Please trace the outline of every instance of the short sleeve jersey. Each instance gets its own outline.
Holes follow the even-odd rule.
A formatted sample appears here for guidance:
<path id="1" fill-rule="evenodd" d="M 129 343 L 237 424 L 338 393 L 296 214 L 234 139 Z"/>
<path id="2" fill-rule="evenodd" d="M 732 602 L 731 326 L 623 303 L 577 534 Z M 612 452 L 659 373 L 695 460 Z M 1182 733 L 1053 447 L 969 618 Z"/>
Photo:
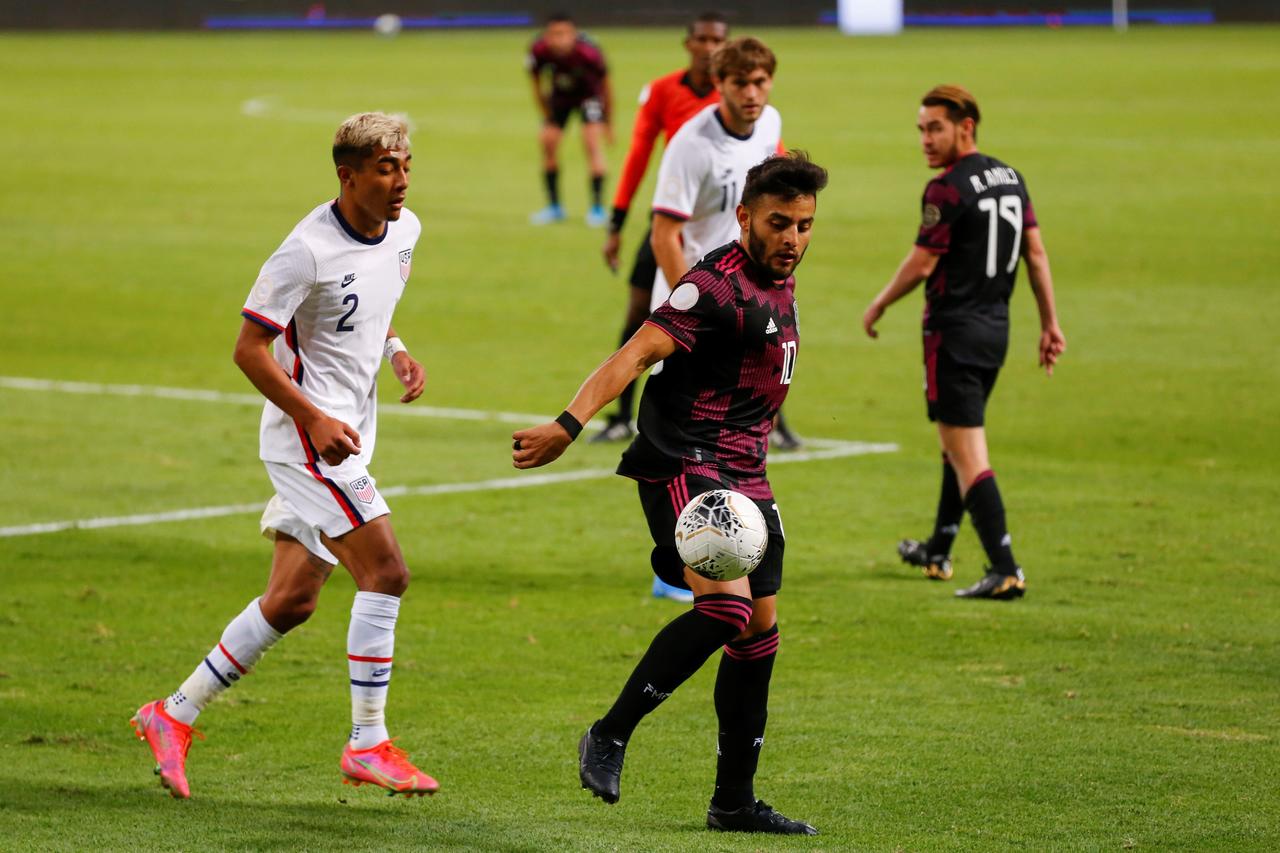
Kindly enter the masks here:
<path id="1" fill-rule="evenodd" d="M 976 152 L 964 157 L 927 184 L 922 201 L 922 219 L 915 244 L 940 256 L 926 284 L 925 333 L 936 337 L 932 345 L 946 351 L 956 361 L 982 367 L 999 367 L 1003 362 L 1008 344 L 1008 305 L 1016 277 L 1025 232 L 1038 226 L 1022 174 L 994 158 Z"/>
<path id="2" fill-rule="evenodd" d="M 777 110 L 767 104 L 749 136 L 737 136 L 724 126 L 717 105 L 710 105 L 686 122 L 670 141 L 663 155 L 657 178 L 653 207 L 654 212 L 686 221 L 682 234 L 686 262 L 690 267 L 707 252 L 737 239 L 740 233 L 736 211 L 749 169 L 779 151 L 781 140 L 781 117 Z"/>
<path id="3" fill-rule="evenodd" d="M 549 74 L 552 102 L 563 105 L 580 103 L 587 99 L 599 97 L 603 94 L 603 85 L 608 73 L 607 65 L 602 50 L 588 38 L 580 35 L 573 47 L 566 55 L 556 55 L 541 37 L 531 45 L 525 66 L 534 77 L 541 78 L 544 73 Z"/>
<path id="4" fill-rule="evenodd" d="M 772 420 L 787 395 L 795 368 L 799 339 L 794 277 L 772 282 L 752 261 L 740 243 L 735 242 L 713 250 L 680 280 L 668 300 L 645 321 L 671 336 L 677 345 L 661 372 L 649 378 L 643 392 L 639 415 L 639 434 L 623 456 L 618 473 L 640 480 L 666 480 L 686 472 L 716 479 L 756 500 L 773 497 L 766 475 L 766 456 Z"/>
<path id="5" fill-rule="evenodd" d="M 381 238 L 367 238 L 350 227 L 333 201 L 320 205 L 301 221 L 264 265 L 243 307 L 242 316 L 280 335 L 273 343 L 275 359 L 310 401 L 327 414 L 352 426 L 361 435 L 360 463 L 368 465 L 376 440 L 376 378 L 393 312 L 409 278 L 414 248 L 422 228 L 414 213 L 404 208 L 398 221 L 389 221 Z M 269 400 L 264 407 L 260 428 L 260 459 L 274 462 L 313 462 L 319 457 L 302 427 Z"/>
<path id="6" fill-rule="evenodd" d="M 682 69 L 654 80 L 644 86 L 639 95 L 639 106 L 633 128 L 631 141 L 615 194 L 613 207 L 625 210 L 629 208 L 646 171 L 658 136 L 664 134 L 668 143 L 689 119 L 708 105 L 719 103 L 719 92 L 713 85 L 703 92 L 695 90 L 688 70 Z"/>

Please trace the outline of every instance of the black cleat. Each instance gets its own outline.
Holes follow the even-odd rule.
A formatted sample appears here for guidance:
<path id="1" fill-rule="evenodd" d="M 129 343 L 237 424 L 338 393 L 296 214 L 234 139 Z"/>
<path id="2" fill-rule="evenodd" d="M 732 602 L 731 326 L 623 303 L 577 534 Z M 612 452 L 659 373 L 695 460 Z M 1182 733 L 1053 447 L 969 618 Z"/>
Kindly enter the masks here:
<path id="1" fill-rule="evenodd" d="M 781 451 L 788 451 L 797 450 L 803 447 L 803 441 L 784 424 L 780 422 L 768 435 L 768 442 L 771 449 Z"/>
<path id="2" fill-rule="evenodd" d="M 619 783 L 623 765 L 626 743 L 611 737 L 596 735 L 592 725 L 579 741 L 580 777 L 582 787 L 611 805 L 620 799 Z"/>
<path id="3" fill-rule="evenodd" d="M 950 580 L 953 574 L 951 561 L 949 555 L 928 555 L 925 543 L 910 539 L 903 539 L 898 546 L 898 553 L 903 562 L 922 568 L 923 575 L 929 579 L 945 581 Z"/>
<path id="4" fill-rule="evenodd" d="M 605 443 L 629 440 L 635 435 L 635 430 L 628 419 L 615 415 L 608 418 L 606 425 L 600 432 L 590 438 L 588 443 Z"/>
<path id="5" fill-rule="evenodd" d="M 775 811 L 763 801 L 757 800 L 753 805 L 730 811 L 717 808 L 714 803 L 710 805 L 707 816 L 707 827 L 712 830 L 732 832 L 767 833 L 785 835 L 819 835 L 818 830 L 809 824 L 802 821 L 790 819 Z"/>
<path id="6" fill-rule="evenodd" d="M 1026 589 L 1025 578 L 1020 566 L 1014 574 L 1003 574 L 989 570 L 983 578 L 968 588 L 956 591 L 956 597 L 967 598 L 988 598 L 996 600 L 1009 600 L 1022 597 Z"/>

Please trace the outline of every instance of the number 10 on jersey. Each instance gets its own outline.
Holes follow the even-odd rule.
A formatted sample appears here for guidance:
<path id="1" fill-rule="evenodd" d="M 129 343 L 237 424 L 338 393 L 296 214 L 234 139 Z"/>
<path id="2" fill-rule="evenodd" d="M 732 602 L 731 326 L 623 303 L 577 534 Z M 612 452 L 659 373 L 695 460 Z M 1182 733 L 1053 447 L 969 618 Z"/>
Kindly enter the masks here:
<path id="1" fill-rule="evenodd" d="M 798 341 L 791 340 L 780 342 L 783 349 L 784 362 L 780 379 L 780 384 L 787 385 L 791 384 L 792 378 L 794 371 L 798 347 Z"/>

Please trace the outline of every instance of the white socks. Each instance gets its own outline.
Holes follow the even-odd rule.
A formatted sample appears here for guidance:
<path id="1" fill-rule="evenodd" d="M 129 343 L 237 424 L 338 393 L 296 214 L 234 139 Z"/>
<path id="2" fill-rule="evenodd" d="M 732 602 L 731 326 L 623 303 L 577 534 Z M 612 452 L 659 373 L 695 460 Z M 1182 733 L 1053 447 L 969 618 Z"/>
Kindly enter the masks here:
<path id="1" fill-rule="evenodd" d="M 394 645 L 394 631 L 400 604 L 399 597 L 378 593 L 358 591 L 353 601 L 348 638 L 348 658 L 351 688 L 353 725 L 350 740 L 351 749 L 360 750 L 375 746 L 388 738 L 384 712 L 391 673 Z"/>
<path id="2" fill-rule="evenodd" d="M 255 599 L 225 628 L 220 641 L 177 691 L 165 700 L 165 712 L 180 722 L 190 725 L 214 697 L 246 675 L 265 653 L 282 635 L 273 629 L 263 616 L 259 604 L 260 599 Z"/>

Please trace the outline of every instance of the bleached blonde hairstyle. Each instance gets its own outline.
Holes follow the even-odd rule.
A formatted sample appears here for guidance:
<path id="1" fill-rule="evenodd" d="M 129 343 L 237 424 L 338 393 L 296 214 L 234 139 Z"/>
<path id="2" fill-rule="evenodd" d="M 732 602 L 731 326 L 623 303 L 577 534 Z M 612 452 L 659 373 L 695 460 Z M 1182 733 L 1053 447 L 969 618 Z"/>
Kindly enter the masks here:
<path id="1" fill-rule="evenodd" d="M 403 115 L 369 112 L 351 116 L 342 123 L 335 134 L 332 152 L 335 165 L 347 165 L 356 169 L 380 147 L 389 150 L 410 150 L 409 128 L 407 120 Z"/>

